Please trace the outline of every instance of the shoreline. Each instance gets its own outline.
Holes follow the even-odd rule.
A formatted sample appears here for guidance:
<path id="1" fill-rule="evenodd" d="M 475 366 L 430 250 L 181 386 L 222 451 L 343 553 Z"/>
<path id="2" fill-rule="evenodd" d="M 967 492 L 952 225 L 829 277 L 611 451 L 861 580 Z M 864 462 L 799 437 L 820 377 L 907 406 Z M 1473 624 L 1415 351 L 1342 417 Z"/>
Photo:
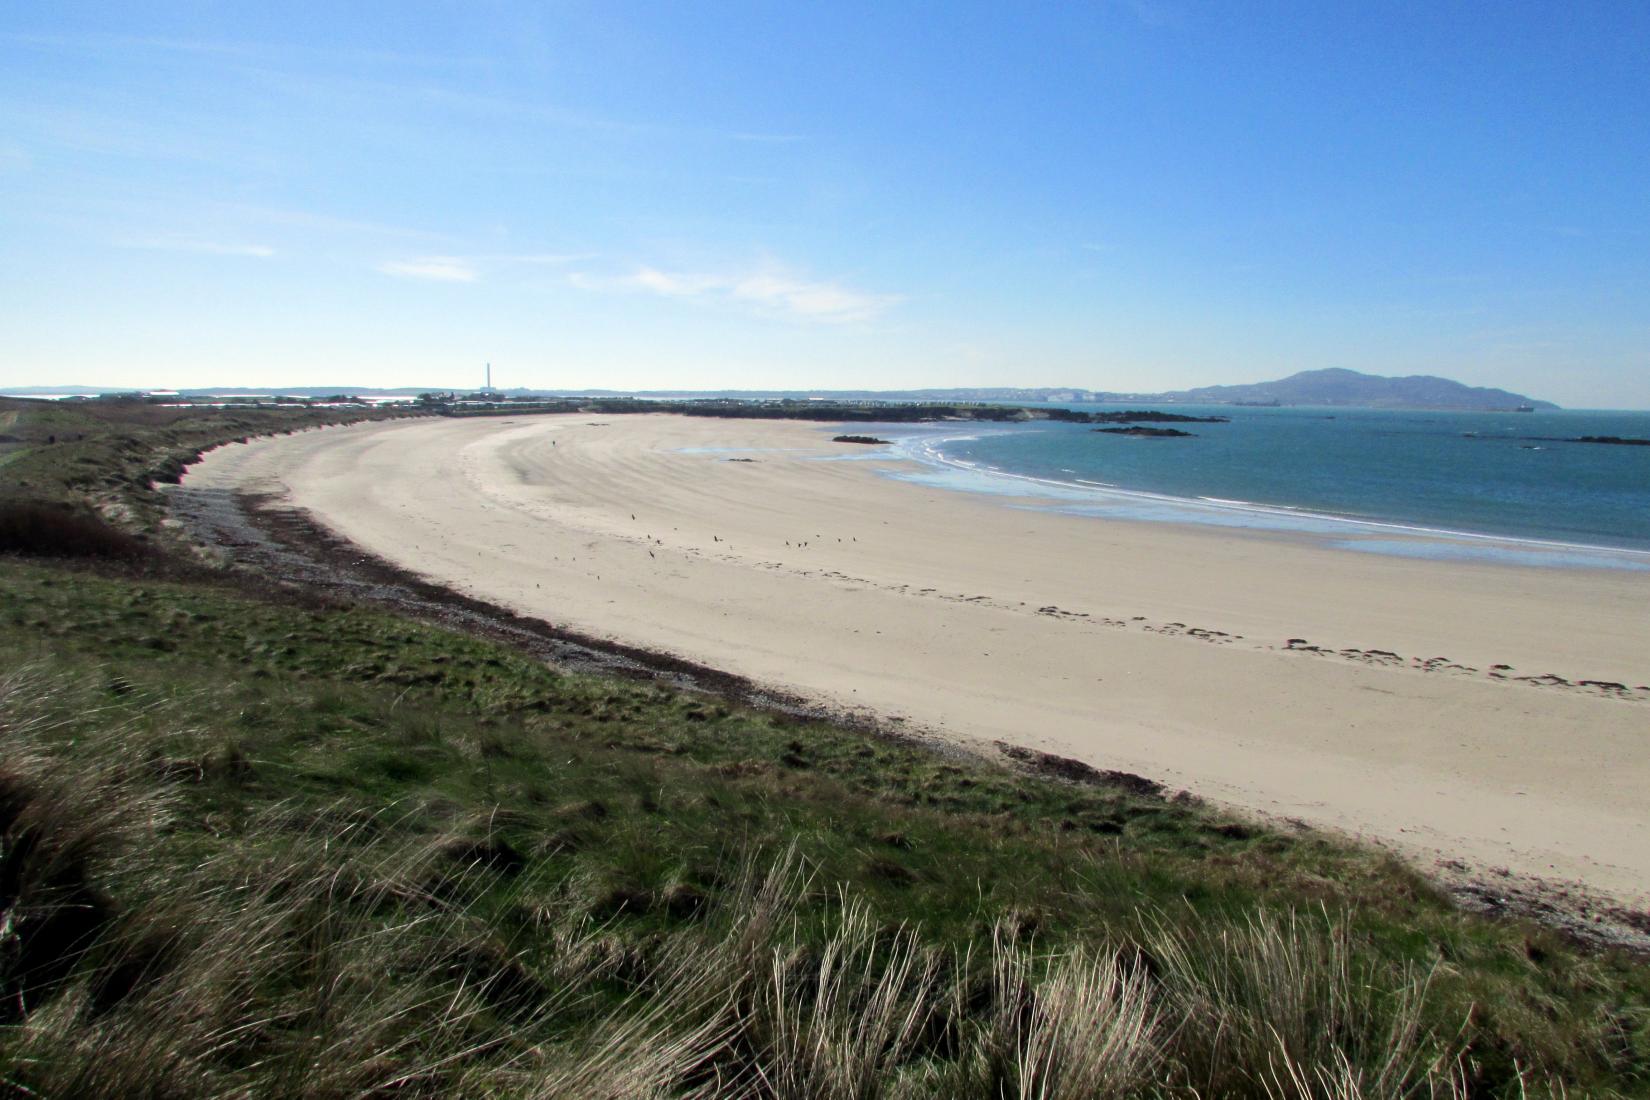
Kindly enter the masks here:
<path id="1" fill-rule="evenodd" d="M 1011 496 L 1014 490 L 940 482 L 944 472 L 953 472 L 988 483 L 997 480 L 1035 487 L 1022 495 L 1070 503 L 1046 507 L 1096 519 L 1252 530 L 1277 535 L 1298 535 L 1324 548 L 1420 557 L 1432 560 L 1475 560 L 1541 568 L 1587 568 L 1650 571 L 1650 549 L 1439 527 L 1392 518 L 1373 518 L 1312 509 L 1302 506 L 1202 496 L 1182 496 L 1075 478 L 1065 480 L 1006 470 L 946 456 L 940 449 L 947 442 L 976 438 L 978 434 L 932 438 L 908 432 L 908 425 L 868 425 L 893 434 L 891 458 L 914 462 L 941 473 L 931 481 L 918 474 L 908 479 L 956 491 Z M 1418 552 L 1410 554 L 1384 548 L 1365 549 L 1382 539 L 1405 538 Z M 1198 517 L 1204 514 L 1240 516 L 1239 522 L 1227 523 Z M 1468 553 L 1452 555 L 1443 548 L 1467 543 Z M 1166 513 L 1155 515 L 1128 510 L 1133 505 Z M 1359 536 L 1373 536 L 1368 543 L 1354 540 Z M 1260 522 L 1244 523 L 1240 518 L 1253 518 Z"/>
<path id="2" fill-rule="evenodd" d="M 694 664 L 672 654 L 629 646 L 566 630 L 469 597 L 451 587 L 429 581 L 341 539 L 306 514 L 254 495 L 174 486 L 169 491 L 169 511 L 201 548 L 231 557 L 237 567 L 312 594 L 334 594 L 507 644 L 565 671 L 659 682 L 794 718 L 836 723 L 893 743 L 910 745 L 952 760 L 969 758 L 1036 777 L 1059 779 L 1077 786 L 1102 786 L 1179 801 L 1189 795 L 1132 773 L 1098 771 L 1081 762 L 1001 742 L 988 746 L 829 709 L 805 698 L 783 695 L 726 672 Z M 1463 908 L 1479 914 L 1527 919 L 1554 930 L 1591 949 L 1617 949 L 1650 956 L 1650 920 L 1611 897 L 1597 895 L 1578 884 L 1478 868 L 1443 859 L 1422 873 Z M 1249 809 L 1240 814 L 1287 833 L 1315 827 Z M 1403 857 L 1369 838 L 1343 837 L 1347 841 Z"/>
<path id="3" fill-rule="evenodd" d="M 1574 756 L 1590 761 L 1644 722 L 1640 704 L 1586 690 L 1497 681 L 1493 673 L 1428 656 L 1394 667 L 1399 647 L 1345 650 L 1279 636 L 1263 645 L 1224 622 L 1198 628 L 1193 618 L 1106 621 L 1079 601 L 1017 609 L 999 593 L 914 589 L 897 574 L 914 565 L 953 573 L 946 580 L 996 583 L 966 552 L 900 544 L 861 558 L 864 576 L 840 567 L 833 541 L 775 562 L 763 547 L 736 549 L 703 526 L 707 491 L 759 474 L 764 501 L 791 522 L 807 515 L 863 524 L 885 514 L 911 534 L 911 512 L 954 530 L 996 520 L 981 542 L 996 548 L 1009 527 L 1030 522 L 1063 546 L 1036 556 L 1039 567 L 1071 559 L 1071 519 L 928 496 L 919 488 L 866 475 L 876 466 L 778 457 L 744 465 L 707 455 L 672 455 L 662 446 L 687 434 L 701 443 L 785 444 L 832 454 L 813 426 L 650 417 L 598 426 L 574 417 L 512 418 L 487 425 L 413 424 L 456 445 L 443 464 L 423 441 L 396 440 L 394 429 L 345 429 L 302 440 L 223 448 L 190 474 L 187 483 L 295 480 L 291 500 L 369 550 L 388 549 L 400 565 L 522 611 L 676 654 L 811 697 L 985 744 L 1001 739 L 1166 781 L 1217 801 L 1397 845 L 1420 863 L 1442 858 L 1544 878 L 1582 881 L 1623 901 L 1643 897 L 1642 800 L 1628 787 L 1639 766 L 1629 760 L 1582 791 Z M 1308 551 L 1265 539 L 1136 537 L 1111 530 L 1111 560 L 1171 549 L 1264 580 L 1255 546 L 1297 559 Z M 463 545 L 418 548 L 426 498 L 455 503 L 437 486 L 481 488 L 461 509 Z M 1517 746 L 1529 760 L 1491 752 L 1482 775 L 1473 776 L 1471 742 L 1487 750 L 1522 710 L 1537 714 Z M 624 517 L 637 501 L 702 528 L 641 536 Z M 1447 751 L 1404 723 L 1426 723 L 1441 710 L 1460 721 L 1468 752 Z M 1336 713 L 1359 719 L 1363 691 L 1371 692 L 1375 743 L 1335 744 Z M 1567 780 L 1526 803 L 1528 791 L 1496 796 L 1495 786 L 1509 771 L 1524 780 L 1558 770 Z M 553 561 L 496 546 L 489 559 L 486 528 L 532 534 Z M 1481 579 L 1481 568 L 1398 561 L 1377 572 Z M 1097 656 L 1115 685 L 1061 688 L 1057 674 L 1091 668 Z M 723 514 L 731 539 L 755 538 L 776 517 Z M 969 644 L 997 637 L 1029 652 L 994 660 L 967 656 Z M 1566 752 L 1551 731 L 1601 725 L 1604 732 Z M 1518 826 L 1509 840 L 1471 828 L 1487 814 Z M 914 657 L 926 675 L 892 679 L 883 664 Z M 1184 563 L 1157 561 L 1157 580 L 1187 581 Z M 401 489 L 363 490 L 378 473 L 399 470 Z M 1610 576 L 1604 588 L 1643 599 L 1633 579 Z M 1427 807 L 1439 785 L 1456 786 L 1451 805 Z M 888 642 L 858 634 L 882 614 Z M 1384 759 L 1393 789 L 1371 801 Z M 1574 590 L 1578 581 L 1548 570 L 1546 582 Z M 569 481 L 545 480 L 546 468 L 573 475 Z M 1550 830 L 1561 842 L 1530 850 Z M 573 449 L 550 451 L 549 434 Z"/>

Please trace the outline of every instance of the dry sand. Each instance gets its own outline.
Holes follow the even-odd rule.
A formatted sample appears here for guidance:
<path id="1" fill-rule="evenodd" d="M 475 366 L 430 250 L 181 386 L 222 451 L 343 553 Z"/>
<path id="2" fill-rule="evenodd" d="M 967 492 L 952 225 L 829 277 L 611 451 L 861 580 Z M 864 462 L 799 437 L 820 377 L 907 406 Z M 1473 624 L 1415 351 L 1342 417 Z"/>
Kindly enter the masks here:
<path id="1" fill-rule="evenodd" d="M 406 421 L 305 433 L 217 449 L 188 475 L 188 485 L 274 491 L 363 548 L 464 591 L 593 635 L 667 651 L 840 706 L 964 739 L 1011 741 L 1141 775 L 1238 807 L 1322 825 L 1394 846 L 1424 866 L 1442 858 L 1585 885 L 1637 905 L 1650 891 L 1650 692 L 1536 685 L 1519 675 L 1650 684 L 1650 574 L 1387 558 L 1322 548 L 1288 535 L 1076 517 L 1022 507 L 1027 501 L 949 492 L 877 476 L 897 462 L 815 460 L 853 450 L 814 425 L 649 415 L 607 418 L 582 415 Z M 1338 652 L 1290 652 L 1289 638 Z"/>

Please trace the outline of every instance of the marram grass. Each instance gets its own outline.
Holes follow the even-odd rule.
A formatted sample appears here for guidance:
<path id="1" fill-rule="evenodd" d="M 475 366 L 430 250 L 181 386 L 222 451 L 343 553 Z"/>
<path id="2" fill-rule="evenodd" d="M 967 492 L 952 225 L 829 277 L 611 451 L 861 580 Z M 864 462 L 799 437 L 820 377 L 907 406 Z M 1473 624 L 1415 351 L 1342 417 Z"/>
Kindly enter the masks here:
<path id="1" fill-rule="evenodd" d="M 768 715 L 650 685 L 557 673 L 495 645 L 363 609 L 269 603 L 215 588 L 8 563 L 0 577 L 0 976 L 0 1077 L 21 1095 L 78 1096 L 1426 1097 L 1644 1094 L 1646 971 L 1633 959 L 1579 952 L 1540 928 L 1464 915 L 1391 861 L 1317 838 L 1233 823 L 1200 807 L 1038 780 L 850 729 Z"/>

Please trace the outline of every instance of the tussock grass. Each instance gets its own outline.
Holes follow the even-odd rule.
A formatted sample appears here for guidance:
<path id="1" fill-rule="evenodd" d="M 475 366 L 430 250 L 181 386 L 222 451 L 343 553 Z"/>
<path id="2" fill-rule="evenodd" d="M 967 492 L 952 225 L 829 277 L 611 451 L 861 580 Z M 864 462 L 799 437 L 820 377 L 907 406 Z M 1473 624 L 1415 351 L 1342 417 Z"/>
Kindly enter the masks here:
<path id="1" fill-rule="evenodd" d="M 644 950 L 632 976 L 617 981 L 601 928 L 572 908 L 541 913 L 538 943 L 512 942 L 445 887 L 464 873 L 430 844 L 396 844 L 397 818 L 306 829 L 281 857 L 245 860 L 230 852 L 157 883 L 134 905 L 100 901 L 98 923 L 55 936 L 41 918 L 62 909 L 65 888 L 99 891 L 132 844 L 164 822 L 168 793 L 153 771 L 117 765 L 113 739 L 92 749 L 100 766 L 70 788 L 28 711 L 50 684 L 22 679 L 0 688 L 8 789 L 29 794 L 5 832 L 6 855 L 52 853 L 5 902 L 6 988 L 19 991 L 4 1036 L 6 1079 L 26 1095 L 313 1096 L 506 1094 L 535 1097 L 738 1096 L 854 1100 L 923 1095 L 1043 1099 L 1157 1095 L 1414 1096 L 1437 1082 L 1448 1053 L 1409 1012 L 1387 1019 L 1376 996 L 1350 984 L 1332 924 L 1320 938 L 1305 923 L 1264 919 L 1202 939 L 1167 931 L 1150 947 L 1044 953 L 999 926 L 984 964 L 922 941 L 918 928 L 880 925 L 868 904 L 839 887 L 824 934 L 808 935 L 800 911 L 814 884 L 794 849 L 765 871 L 751 860 L 727 894 L 717 924 Z M 1400 1044 L 1383 1050 L 1356 1040 L 1396 1026 Z M 1399 977 L 1398 1002 L 1417 1005 L 1425 989 Z M 50 801 L 90 813 L 35 811 Z M 1163 966 L 1155 976 L 1143 960 L 1154 949 Z"/>
<path id="2" fill-rule="evenodd" d="M 387 616 L 340 608 L 276 607 L 194 585 L 111 579 L 9 562 L 0 581 L 0 867 L 0 1080 L 43 1096 L 448 1095 L 575 1097 L 1437 1097 L 1643 1094 L 1649 1057 L 1645 970 L 1630 960 L 1579 953 L 1540 930 L 1461 915 L 1400 868 L 1313 837 L 1226 828 L 1217 814 L 1136 794 L 1035 780 L 848 730 L 745 711 L 652 686 L 557 674 L 498 647 Z"/>
<path id="3" fill-rule="evenodd" d="M 4 738 L 6 1076 L 36 1095 L 232 1096 L 251 1091 L 280 1095 L 484 1094 L 559 1097 L 703 1095 L 868 1100 L 891 1096 L 958 1095 L 1049 1099 L 1169 1095 L 1401 1097 L 1462 1094 L 1454 1068 L 1462 1044 L 1426 1032 L 1419 1010 L 1428 984 L 1406 972 L 1353 966 L 1340 922 L 1260 913 L 1244 924 L 1199 933 L 1161 923 L 1150 943 L 1044 953 L 998 924 L 985 962 L 923 942 L 918 928 L 881 925 L 865 901 L 838 885 L 822 935 L 809 935 L 800 912 L 814 881 L 794 848 L 767 870 L 747 859 L 715 926 L 645 949 L 629 980 L 619 977 L 602 945 L 607 931 L 572 906 L 538 910 L 535 942 L 513 941 L 456 896 L 452 883 L 490 865 L 452 860 L 449 842 L 399 843 L 403 815 L 305 824 L 280 855 L 248 859 L 233 850 L 147 885 L 139 901 L 114 902 L 115 867 L 164 827 L 171 798 L 164 773 L 126 760 L 141 732 L 131 723 L 106 727 L 95 745 L 76 744 L 75 776 L 49 734 L 67 732 L 41 716 L 63 684 L 25 674 L 0 685 L 0 738 Z M 291 808 L 277 805 L 252 831 L 289 832 Z"/>
<path id="4" fill-rule="evenodd" d="M 1183 928 L 1158 927 L 1147 948 L 1156 963 L 1158 982 L 1182 1027 L 1181 1044 L 1188 1056 L 1187 1072 L 1208 1094 L 1219 1095 L 1259 1079 L 1267 1096 L 1305 1100 L 1322 1094 L 1377 1097 L 1458 1094 L 1455 1060 L 1462 1050 L 1428 1031 L 1423 1009 L 1434 968 L 1422 972 L 1412 964 L 1381 966 L 1357 955 L 1349 934 L 1350 920 L 1320 912 L 1258 910 L 1242 922 L 1207 936 L 1192 936 Z"/>
<path id="5" fill-rule="evenodd" d="M 1125 963 L 1123 953 L 1112 951 L 1096 956 L 1082 949 L 1041 961 L 999 928 L 992 948 L 992 1012 L 974 1041 L 986 1071 L 983 1094 L 1055 1100 L 1138 1096 L 1169 1075 L 1172 1037 L 1158 993 L 1143 968 Z"/>

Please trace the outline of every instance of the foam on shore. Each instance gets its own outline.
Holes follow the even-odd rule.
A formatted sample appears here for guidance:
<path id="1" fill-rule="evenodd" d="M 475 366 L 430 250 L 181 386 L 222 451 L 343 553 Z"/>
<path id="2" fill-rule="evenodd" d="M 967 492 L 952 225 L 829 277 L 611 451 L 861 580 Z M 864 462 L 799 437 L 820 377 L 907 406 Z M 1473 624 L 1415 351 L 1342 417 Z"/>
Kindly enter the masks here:
<path id="1" fill-rule="evenodd" d="M 1316 537 L 1323 546 L 1360 552 L 1439 560 L 1498 562 L 1547 568 L 1585 568 L 1650 571 L 1650 551 L 1448 529 L 1320 512 L 1284 505 L 1210 497 L 1189 498 L 1126 488 L 1074 477 L 1067 481 L 1007 471 L 945 454 L 944 444 L 979 439 L 979 433 L 939 436 L 926 434 L 896 434 L 892 452 L 921 464 L 924 470 L 890 472 L 896 478 L 958 491 L 1003 496 L 1032 496 L 1058 502 L 1047 506 L 1067 514 L 1115 520 L 1188 524 L 1272 531 Z"/>

